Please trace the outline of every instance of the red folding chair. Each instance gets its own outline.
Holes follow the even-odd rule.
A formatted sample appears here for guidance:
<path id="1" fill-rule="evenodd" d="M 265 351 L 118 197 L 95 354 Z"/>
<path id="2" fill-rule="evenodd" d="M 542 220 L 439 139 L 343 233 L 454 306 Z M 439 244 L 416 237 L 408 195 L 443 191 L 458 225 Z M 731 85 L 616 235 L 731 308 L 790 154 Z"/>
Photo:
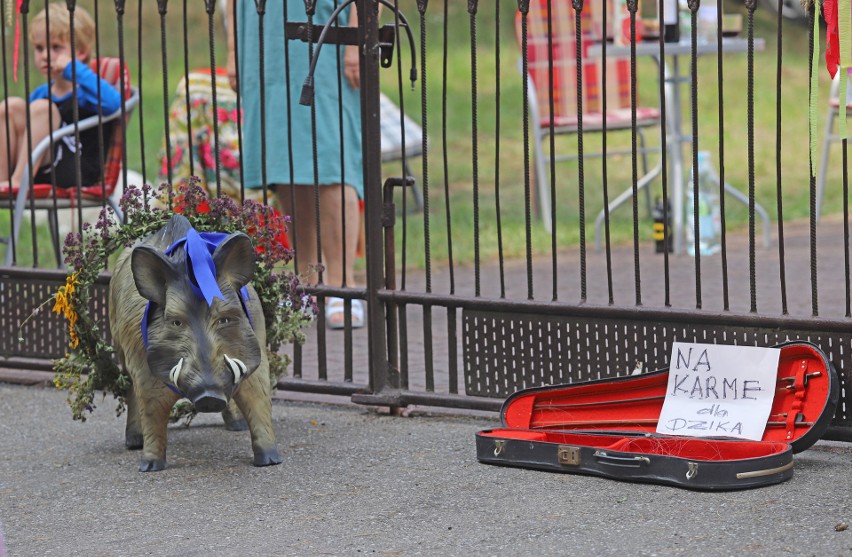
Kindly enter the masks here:
<path id="1" fill-rule="evenodd" d="M 58 267 L 62 266 L 61 246 L 58 236 L 58 210 L 77 208 L 99 208 L 109 205 L 120 220 L 123 216 L 119 207 L 112 197 L 120 174 L 124 149 L 123 134 L 118 126 L 109 138 L 105 138 L 106 157 L 102 179 L 93 184 L 85 184 L 78 188 L 53 188 L 51 184 L 33 184 L 31 196 L 29 186 L 30 182 L 29 169 L 24 171 L 20 188 L 0 188 L 0 204 L 7 207 L 10 201 L 14 209 L 11 237 L 2 240 L 9 243 L 3 264 L 7 266 L 12 264 L 14 252 L 12 242 L 17 245 L 22 218 L 25 210 L 30 209 L 47 211 Z M 121 66 L 119 58 L 105 57 L 91 63 L 91 68 L 97 71 L 102 78 L 119 90 L 121 83 Z M 75 133 L 74 123 L 59 128 L 35 147 L 31 155 L 33 161 L 40 160 L 53 143 Z M 127 121 L 139 100 L 138 89 L 131 87 L 128 69 L 124 66 L 124 84 L 125 112 Z M 75 129 L 82 131 L 121 117 L 121 108 L 112 114 L 100 116 L 96 115 L 79 121 Z"/>
<path id="2" fill-rule="evenodd" d="M 550 163 L 578 159 L 576 154 L 550 154 L 547 140 L 550 135 L 575 134 L 580 130 L 577 103 L 577 45 L 575 29 L 575 12 L 569 0 L 531 0 L 527 17 L 527 56 L 530 122 L 534 153 L 536 192 L 538 212 L 548 232 L 552 231 L 549 173 L 545 172 Z M 607 56 L 606 61 L 586 55 L 589 46 L 601 42 L 606 34 L 602 28 L 602 15 L 598 12 L 602 2 L 586 2 L 581 13 L 582 45 L 582 120 L 584 132 L 602 132 L 606 121 L 606 132 L 631 131 L 630 59 Z M 660 111 L 657 107 L 636 106 L 637 129 L 642 167 L 638 188 L 646 186 L 661 170 L 660 164 L 648 171 L 647 152 L 660 150 L 645 147 L 644 130 L 661 126 Z M 516 37 L 522 49 L 522 13 L 516 14 Z M 603 94 L 602 85 L 604 65 L 607 79 L 607 111 L 603 112 Z M 607 151 L 606 156 L 627 154 L 623 151 Z M 586 152 L 583 157 L 600 157 L 604 154 Z M 548 4 L 552 13 L 548 32 Z M 650 193 L 646 190 L 647 203 L 650 211 Z M 554 113 L 549 110 L 552 96 Z M 608 23 L 616 19 L 610 14 Z M 607 3 L 611 12 L 613 2 Z M 553 68 L 551 86 L 551 59 Z"/>

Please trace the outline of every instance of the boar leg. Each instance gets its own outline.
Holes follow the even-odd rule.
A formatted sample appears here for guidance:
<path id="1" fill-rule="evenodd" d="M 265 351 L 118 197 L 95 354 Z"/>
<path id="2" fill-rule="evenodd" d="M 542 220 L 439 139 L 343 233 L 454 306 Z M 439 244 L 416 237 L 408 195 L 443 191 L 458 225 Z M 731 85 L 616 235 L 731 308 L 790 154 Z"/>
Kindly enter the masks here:
<path id="1" fill-rule="evenodd" d="M 128 391 L 126 396 L 127 412 L 127 419 L 125 433 L 125 445 L 128 450 L 138 450 L 143 448 L 143 436 L 139 403 L 135 394 L 135 390 L 132 385 Z"/>
<path id="2" fill-rule="evenodd" d="M 143 450 L 138 471 L 143 472 L 163 470 L 166 466 L 167 425 L 171 409 L 178 399 L 177 395 L 172 392 L 163 384 L 153 377 L 146 380 L 141 384 L 136 385 L 136 395 L 138 399 L 143 436 Z"/>
<path id="3" fill-rule="evenodd" d="M 227 431 L 244 431 L 248 429 L 248 425 L 246 421 L 235 402 L 232 398 L 227 407 L 222 413 L 222 415 Z"/>
<path id="4" fill-rule="evenodd" d="M 271 389 L 265 361 L 258 370 L 243 381 L 234 393 L 234 398 L 240 410 L 247 421 L 250 432 L 254 456 L 253 465 L 258 466 L 265 466 L 281 464 L 282 460 L 277 449 L 272 423 L 271 408 Z"/>

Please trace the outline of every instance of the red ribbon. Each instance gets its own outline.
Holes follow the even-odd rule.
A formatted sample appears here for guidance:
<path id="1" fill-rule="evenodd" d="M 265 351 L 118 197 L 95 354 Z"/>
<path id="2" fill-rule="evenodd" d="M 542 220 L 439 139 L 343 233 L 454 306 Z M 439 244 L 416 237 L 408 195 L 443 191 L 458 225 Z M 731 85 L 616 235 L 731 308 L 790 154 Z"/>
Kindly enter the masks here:
<path id="1" fill-rule="evenodd" d="M 16 0 L 15 27 L 15 31 L 13 55 L 13 78 L 16 83 L 17 81 L 18 65 L 20 46 L 20 35 L 21 33 L 19 23 L 19 18 L 24 0 Z"/>
<path id="2" fill-rule="evenodd" d="M 825 20 L 827 24 L 826 37 L 826 63 L 829 74 L 834 78 L 838 70 L 840 63 L 840 50 L 839 39 L 838 16 L 838 0 L 825 0 L 823 6 Z"/>

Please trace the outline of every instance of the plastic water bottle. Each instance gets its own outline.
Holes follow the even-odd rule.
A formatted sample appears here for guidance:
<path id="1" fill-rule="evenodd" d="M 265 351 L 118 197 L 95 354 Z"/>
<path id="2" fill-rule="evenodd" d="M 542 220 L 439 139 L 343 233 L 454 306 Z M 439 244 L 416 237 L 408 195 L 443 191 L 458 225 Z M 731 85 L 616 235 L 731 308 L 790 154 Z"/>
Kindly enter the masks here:
<path id="1" fill-rule="evenodd" d="M 721 219 L 719 199 L 719 193 L 720 181 L 711 164 L 710 152 L 701 150 L 698 154 L 698 205 L 699 227 L 698 250 L 701 255 L 713 255 L 721 250 Z M 694 224 L 694 205 L 695 207 L 693 173 L 690 171 L 690 178 L 687 190 L 686 213 L 686 225 L 687 253 L 693 257 L 696 252 L 696 246 Z"/>

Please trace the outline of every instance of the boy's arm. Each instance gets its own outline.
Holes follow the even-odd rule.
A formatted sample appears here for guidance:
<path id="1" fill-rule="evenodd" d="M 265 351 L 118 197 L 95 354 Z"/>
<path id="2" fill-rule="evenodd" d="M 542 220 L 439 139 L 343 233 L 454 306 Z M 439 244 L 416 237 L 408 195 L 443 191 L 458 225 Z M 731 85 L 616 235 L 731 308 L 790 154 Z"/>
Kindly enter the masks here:
<path id="1" fill-rule="evenodd" d="M 121 103 L 121 97 L 118 91 L 110 84 L 101 78 L 85 64 L 80 61 L 73 61 L 76 69 L 79 108 L 94 112 L 101 110 L 103 115 L 109 115 L 120 109 Z M 70 82 L 72 78 L 72 66 L 70 62 L 63 71 L 63 77 Z M 98 96 L 98 82 L 100 82 L 100 103 Z"/>

